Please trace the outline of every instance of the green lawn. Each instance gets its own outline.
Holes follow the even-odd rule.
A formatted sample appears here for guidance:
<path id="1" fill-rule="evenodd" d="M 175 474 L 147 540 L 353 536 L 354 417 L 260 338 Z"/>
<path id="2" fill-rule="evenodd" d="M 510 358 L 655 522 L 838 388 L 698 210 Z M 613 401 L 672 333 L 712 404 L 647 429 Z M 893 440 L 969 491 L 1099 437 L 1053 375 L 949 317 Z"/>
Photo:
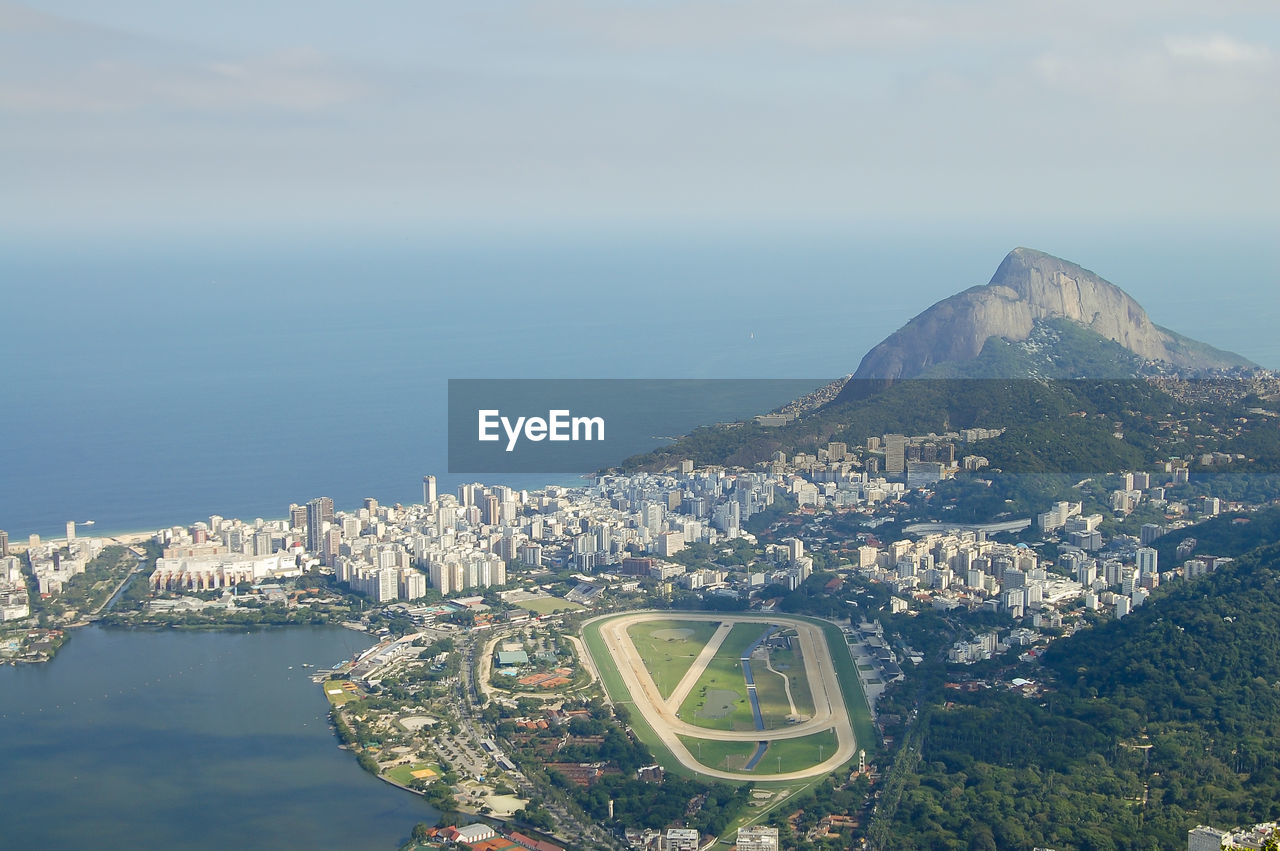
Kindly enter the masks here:
<path id="1" fill-rule="evenodd" d="M 713 769 L 736 771 L 741 771 L 757 748 L 757 742 L 720 741 L 678 736 L 691 755 L 702 764 Z"/>
<path id="2" fill-rule="evenodd" d="M 805 663 L 798 642 L 792 641 L 792 649 L 771 651 L 771 660 L 773 667 L 786 675 L 790 681 L 793 700 L 799 713 L 810 718 L 815 712 L 814 703 L 805 672 Z M 764 674 L 769 675 L 768 669 Z"/>
<path id="3" fill-rule="evenodd" d="M 341 706 L 361 698 L 359 691 L 348 691 L 342 687 L 350 681 L 340 680 L 328 680 L 323 683 L 323 688 L 326 697 L 333 706 Z M 342 689 L 338 694 L 331 693 L 331 690 Z"/>
<path id="4" fill-rule="evenodd" d="M 759 704 L 766 729 L 771 729 L 786 725 L 791 705 L 788 703 L 782 677 L 772 672 L 760 661 L 753 660 L 752 667 Z"/>
<path id="5" fill-rule="evenodd" d="M 398 783 L 408 786 L 415 780 L 414 771 L 428 770 L 434 772 L 434 776 L 422 778 L 428 782 L 441 778 L 442 772 L 439 765 L 432 763 L 413 763 L 395 767 L 385 772 L 385 776 Z"/>
<path id="6" fill-rule="evenodd" d="M 832 729 L 800 738 L 779 740 L 771 742 L 768 749 L 755 771 L 763 776 L 800 770 L 817 764 L 834 753 L 837 746 L 837 737 Z"/>
<path id="7" fill-rule="evenodd" d="M 833 729 L 798 738 L 772 741 L 764 756 L 753 771 L 766 781 L 770 775 L 801 770 L 817 764 L 833 754 L 839 743 Z M 679 736 L 680 741 L 700 763 L 710 768 L 722 770 L 742 771 L 757 747 L 757 742 L 720 741 Z"/>
<path id="8" fill-rule="evenodd" d="M 720 623 L 699 621 L 684 621 L 674 618 L 654 620 L 632 625 L 626 632 L 642 658 L 660 693 L 664 698 L 669 697 L 718 627 Z"/>
<path id="9" fill-rule="evenodd" d="M 755 730 L 754 718 L 747 696 L 747 689 L 740 659 L 746 649 L 761 636 L 765 628 L 759 624 L 741 623 L 734 626 L 681 706 L 678 715 L 682 720 L 699 727 L 722 730 Z"/>
<path id="10" fill-rule="evenodd" d="M 867 751 L 868 755 L 874 755 L 879 747 L 879 743 L 865 693 L 862 689 L 855 664 L 844 640 L 843 631 L 834 624 L 816 619 L 808 619 L 820 625 L 827 639 L 836 673 L 844 694 L 846 706 L 849 712 L 858 747 Z"/>
<path id="11" fill-rule="evenodd" d="M 817 754 L 805 754 L 805 749 L 812 751 L 822 742 L 818 737 L 832 735 L 822 733 L 792 741 L 797 744 L 774 743 L 758 767 L 759 779 L 755 784 L 757 789 L 771 790 L 784 794 L 761 807 L 747 808 L 722 834 L 721 846 L 730 845 L 738 827 L 762 822 L 777 808 L 784 807 L 822 780 L 821 776 L 802 781 L 771 781 L 770 776 L 778 770 L 778 757 L 783 757 L 783 772 L 794 759 L 802 767 L 816 761 Z M 605 689 L 613 700 L 631 711 L 631 727 L 638 737 L 650 748 L 658 762 L 671 773 L 683 777 L 705 778 L 679 764 L 638 712 L 600 636 L 598 622 L 587 626 L 582 633 L 585 644 L 596 661 Z M 795 616 L 799 620 L 816 623 L 823 629 L 852 720 L 859 747 L 873 754 L 878 750 L 878 743 L 865 696 L 859 684 L 856 668 L 848 652 L 842 631 L 836 626 L 818 619 Z M 703 759 L 712 759 L 709 743 L 703 743 Z M 754 749 L 753 743 L 740 743 L 744 749 Z M 697 745 L 693 744 L 690 751 L 697 756 Z M 834 738 L 825 743 L 834 748 Z M 685 743 L 696 743 L 696 738 Z"/>
<path id="12" fill-rule="evenodd" d="M 766 777 L 756 784 L 756 790 L 769 790 L 775 792 L 775 797 L 757 808 L 749 806 L 736 818 L 728 826 L 722 834 L 716 847 L 730 848 L 734 846 L 738 829 L 746 826 L 765 823 L 768 816 L 772 811 L 797 799 L 823 778 L 819 778 L 787 784 L 769 783 Z"/>
<path id="13" fill-rule="evenodd" d="M 519 601 L 514 605 L 536 614 L 550 614 L 559 610 L 568 611 L 576 611 L 585 608 L 581 604 L 555 597 Z"/>

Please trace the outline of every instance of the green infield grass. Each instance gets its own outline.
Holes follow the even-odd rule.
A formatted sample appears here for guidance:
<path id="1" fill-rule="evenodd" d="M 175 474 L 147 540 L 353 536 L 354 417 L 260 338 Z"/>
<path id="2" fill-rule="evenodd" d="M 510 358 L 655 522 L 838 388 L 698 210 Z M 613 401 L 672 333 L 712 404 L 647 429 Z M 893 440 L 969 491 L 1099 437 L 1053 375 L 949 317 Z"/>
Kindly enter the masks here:
<path id="1" fill-rule="evenodd" d="M 815 712 L 814 702 L 805 671 L 805 662 L 798 642 L 793 640 L 791 649 L 770 650 L 770 660 L 773 667 L 790 680 L 791 694 L 798 714 L 806 718 L 811 717 Z M 770 674 L 766 668 L 765 674 Z"/>
<path id="2" fill-rule="evenodd" d="M 699 763 L 713 769 L 732 771 L 741 771 L 759 746 L 756 742 L 724 741 L 678 736 L 679 740 Z"/>
<path id="3" fill-rule="evenodd" d="M 680 707 L 678 715 L 685 722 L 701 727 L 718 730 L 755 730 L 754 718 L 748 698 L 741 658 L 746 649 L 763 634 L 765 626 L 753 623 L 739 623 L 733 627 Z"/>
<path id="4" fill-rule="evenodd" d="M 755 772 L 765 779 L 771 774 L 785 773 L 801 770 L 817 764 L 834 754 L 837 746 L 837 738 L 833 729 L 798 738 L 772 741 L 760 762 L 755 768 Z"/>
<path id="5" fill-rule="evenodd" d="M 682 621 L 677 618 L 664 619 L 661 618 L 632 625 L 627 632 L 663 698 L 669 697 L 719 626 L 717 622 Z"/>

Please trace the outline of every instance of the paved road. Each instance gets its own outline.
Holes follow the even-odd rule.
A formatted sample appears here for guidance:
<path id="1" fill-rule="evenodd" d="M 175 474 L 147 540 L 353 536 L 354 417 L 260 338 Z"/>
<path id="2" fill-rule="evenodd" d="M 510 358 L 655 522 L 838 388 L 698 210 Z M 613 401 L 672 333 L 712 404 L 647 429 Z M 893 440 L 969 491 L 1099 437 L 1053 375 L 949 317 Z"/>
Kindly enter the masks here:
<path id="1" fill-rule="evenodd" d="M 726 625 L 749 623 L 785 625 L 796 629 L 815 706 L 815 716 L 803 723 L 766 731 L 717 731 L 688 724 L 677 717 L 668 702 L 663 700 L 640 655 L 626 631 L 629 626 L 648 620 L 672 618 L 670 611 L 606 617 L 598 629 L 612 660 L 595 660 L 597 665 L 612 661 L 618 670 L 639 712 L 681 764 L 703 775 L 730 780 L 800 780 L 827 773 L 852 758 L 856 751 L 856 741 L 825 635 L 820 627 L 807 621 L 781 616 L 751 614 L 679 613 L 680 620 L 721 622 Z M 679 739 L 678 735 L 721 741 L 770 741 L 803 737 L 829 729 L 835 729 L 837 746 L 832 756 L 809 768 L 780 774 L 760 774 L 712 769 L 698 762 Z M 704 653 L 699 656 L 685 678 L 697 682 L 711 657 Z"/>

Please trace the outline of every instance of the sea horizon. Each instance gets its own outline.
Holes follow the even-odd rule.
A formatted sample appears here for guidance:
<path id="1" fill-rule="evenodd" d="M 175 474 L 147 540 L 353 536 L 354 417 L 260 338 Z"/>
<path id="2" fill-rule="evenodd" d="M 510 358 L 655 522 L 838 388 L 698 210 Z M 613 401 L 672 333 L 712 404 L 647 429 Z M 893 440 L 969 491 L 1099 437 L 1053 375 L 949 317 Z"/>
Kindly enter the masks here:
<path id="1" fill-rule="evenodd" d="M 550 477 L 451 475 L 445 450 L 446 379 L 463 377 L 762 378 L 849 374 L 873 345 L 935 302 L 970 286 L 986 283 L 1006 252 L 1018 244 L 1037 246 L 1091 269 L 1133 295 L 1157 324 L 1276 368 L 1280 346 L 1249 292 L 1277 277 L 1280 251 L 1256 234 L 1189 231 L 1168 250 L 1169 230 L 1149 225 L 1122 232 L 1056 226 L 932 232 L 780 231 L 772 240 L 757 233 L 564 234 L 415 244 L 388 238 L 328 245 L 294 236 L 248 240 L 137 238 L 57 253 L 40 241 L 0 251 L 0 275 L 20 283 L 9 296 L 11 315 L 24 317 L 1 337 L 8 405 L 0 412 L 0 442 L 9 450 L 0 502 L 0 526 L 13 540 L 62 534 L 66 521 L 94 519 L 102 530 L 158 530 L 210 516 L 281 518 L 289 506 L 324 494 L 346 507 L 370 496 L 388 504 L 420 501 L 422 475 L 436 474 L 442 493 L 474 479 L 531 489 Z"/>

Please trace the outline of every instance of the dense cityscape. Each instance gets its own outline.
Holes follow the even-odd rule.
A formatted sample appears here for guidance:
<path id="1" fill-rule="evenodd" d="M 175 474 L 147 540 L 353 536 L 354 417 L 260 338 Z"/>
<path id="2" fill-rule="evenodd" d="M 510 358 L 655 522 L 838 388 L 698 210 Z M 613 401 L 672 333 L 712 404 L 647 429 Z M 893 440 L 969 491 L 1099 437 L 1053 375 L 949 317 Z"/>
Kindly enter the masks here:
<path id="1" fill-rule="evenodd" d="M 308 3 L 175 4 L 143 0 L 0 0 L 0 305 L 0 449 L 0 847 L 393 851 L 1203 851 L 1280 849 L 1280 251 L 1275 152 L 1280 146 L 1280 7 L 1273 3 L 748 2 Z"/>
<path id="2" fill-rule="evenodd" d="M 335 623 L 370 634 L 378 643 L 344 664 L 314 672 L 330 701 L 336 735 L 368 771 L 425 797 L 460 826 L 415 830 L 415 841 L 451 841 L 482 849 L 579 847 L 700 848 L 719 835 L 745 849 L 844 847 L 865 841 L 899 741 L 911 729 L 897 699 L 881 700 L 934 653 L 944 656 L 957 690 L 1000 688 L 1036 700 L 1046 691 L 1031 666 L 1056 640 L 1132 614 L 1162 588 L 1208 575 L 1233 562 L 1181 531 L 1229 514 L 1240 524 L 1268 507 L 1191 490 L 1190 468 L 1214 458 L 1172 458 L 1147 471 L 1115 471 L 1074 483 L 1082 500 L 1045 503 L 1041 511 L 971 524 L 948 522 L 945 487 L 958 476 L 980 483 L 988 465 L 981 446 L 1005 431 L 997 425 L 953 432 L 872 437 L 859 447 L 833 441 L 812 453 L 781 454 L 750 469 L 680 463 L 665 471 L 599 476 L 589 484 L 528 491 L 476 483 L 438 494 L 435 476 L 424 476 L 421 505 L 383 505 L 371 498 L 349 511 L 323 496 L 291 507 L 283 520 L 221 518 L 144 534 L 93 538 L 68 522 L 66 539 L 12 543 L 0 532 L 5 657 L 15 662 L 48 661 L 72 628 L 96 618 L 110 624 L 215 628 L 237 624 Z M 841 623 L 877 740 L 861 742 L 854 768 L 828 780 L 853 796 L 842 813 L 780 806 L 799 787 L 720 809 L 710 824 L 690 807 L 662 825 L 627 807 L 617 785 L 603 802 L 590 791 L 602 780 L 673 784 L 602 684 L 579 635 L 588 617 L 641 609 L 813 614 Z M 1256 847 L 1275 825 L 1235 833 L 1199 825 L 1188 833 L 1189 848 Z M 952 641 L 938 648 L 916 647 L 902 619 L 943 617 Z"/>

